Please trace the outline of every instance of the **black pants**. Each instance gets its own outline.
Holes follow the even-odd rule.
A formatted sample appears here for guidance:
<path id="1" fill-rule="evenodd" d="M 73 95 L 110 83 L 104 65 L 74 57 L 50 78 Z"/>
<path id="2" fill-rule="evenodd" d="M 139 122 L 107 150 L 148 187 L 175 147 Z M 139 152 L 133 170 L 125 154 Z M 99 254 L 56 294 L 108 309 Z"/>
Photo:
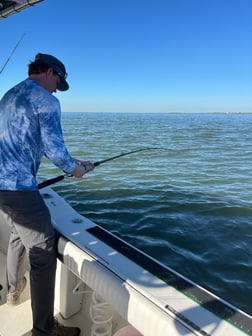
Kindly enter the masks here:
<path id="1" fill-rule="evenodd" d="M 25 271 L 25 253 L 28 254 L 30 265 L 30 274 L 31 302 L 33 318 L 33 336 L 42 336 L 49 335 L 53 328 L 54 294 L 55 283 L 56 261 L 57 255 L 56 250 L 55 233 L 52 225 L 49 211 L 38 191 L 0 191 L 0 225 L 9 225 L 11 228 L 11 234 L 8 248 L 7 259 L 7 275 L 9 292 L 14 292 L 20 289 L 21 284 Z"/>

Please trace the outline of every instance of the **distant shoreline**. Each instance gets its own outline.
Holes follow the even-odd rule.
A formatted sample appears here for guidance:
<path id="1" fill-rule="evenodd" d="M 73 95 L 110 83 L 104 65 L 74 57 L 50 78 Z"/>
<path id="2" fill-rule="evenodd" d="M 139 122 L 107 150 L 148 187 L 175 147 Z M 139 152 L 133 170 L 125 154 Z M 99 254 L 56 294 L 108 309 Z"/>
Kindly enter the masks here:
<path id="1" fill-rule="evenodd" d="M 160 114 L 164 115 L 185 114 L 226 114 L 252 114 L 252 110 L 251 112 L 111 112 L 105 111 L 107 112 L 101 111 L 91 111 L 93 112 L 87 111 L 62 111 L 62 113 L 80 113 L 95 114 L 93 113 L 100 114 L 107 114 L 105 113 L 112 114 Z"/>

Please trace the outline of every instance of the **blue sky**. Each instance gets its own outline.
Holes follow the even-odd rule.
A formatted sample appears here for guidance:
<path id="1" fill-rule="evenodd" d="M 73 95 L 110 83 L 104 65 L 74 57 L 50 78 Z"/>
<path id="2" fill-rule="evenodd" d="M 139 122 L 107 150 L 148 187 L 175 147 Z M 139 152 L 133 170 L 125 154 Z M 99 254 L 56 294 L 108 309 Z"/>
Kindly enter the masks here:
<path id="1" fill-rule="evenodd" d="M 27 33 L 0 77 L 0 96 L 13 85 L 27 77 L 27 65 L 37 52 L 50 53 L 62 60 L 66 65 L 70 91 L 55 94 L 61 100 L 62 111 L 116 112 L 252 112 L 252 0 L 71 0 L 44 0 L 42 3 L 0 21 L 1 48 L 0 57 L 0 68 L 4 64 L 22 34 Z"/>

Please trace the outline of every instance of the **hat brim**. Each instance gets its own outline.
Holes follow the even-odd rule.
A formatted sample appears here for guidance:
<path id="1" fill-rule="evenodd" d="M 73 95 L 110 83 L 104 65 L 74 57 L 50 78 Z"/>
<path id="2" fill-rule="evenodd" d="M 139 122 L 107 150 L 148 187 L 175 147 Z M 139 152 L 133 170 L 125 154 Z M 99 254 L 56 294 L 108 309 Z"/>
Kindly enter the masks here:
<path id="1" fill-rule="evenodd" d="M 60 82 L 58 86 L 57 87 L 58 90 L 61 91 L 65 91 L 69 89 L 69 85 L 65 79 L 64 79 L 60 76 L 59 76 L 60 78 Z"/>

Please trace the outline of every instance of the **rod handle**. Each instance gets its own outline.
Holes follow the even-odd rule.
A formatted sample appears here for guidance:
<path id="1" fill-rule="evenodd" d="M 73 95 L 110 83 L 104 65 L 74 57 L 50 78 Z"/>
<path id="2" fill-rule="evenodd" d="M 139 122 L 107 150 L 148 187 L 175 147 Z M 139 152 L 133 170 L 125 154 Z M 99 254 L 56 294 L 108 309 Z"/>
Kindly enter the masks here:
<path id="1" fill-rule="evenodd" d="M 60 181 L 64 179 L 65 177 L 65 175 L 60 175 L 54 178 L 50 179 L 49 179 L 43 182 L 38 184 L 38 189 L 41 189 L 45 187 Z"/>

